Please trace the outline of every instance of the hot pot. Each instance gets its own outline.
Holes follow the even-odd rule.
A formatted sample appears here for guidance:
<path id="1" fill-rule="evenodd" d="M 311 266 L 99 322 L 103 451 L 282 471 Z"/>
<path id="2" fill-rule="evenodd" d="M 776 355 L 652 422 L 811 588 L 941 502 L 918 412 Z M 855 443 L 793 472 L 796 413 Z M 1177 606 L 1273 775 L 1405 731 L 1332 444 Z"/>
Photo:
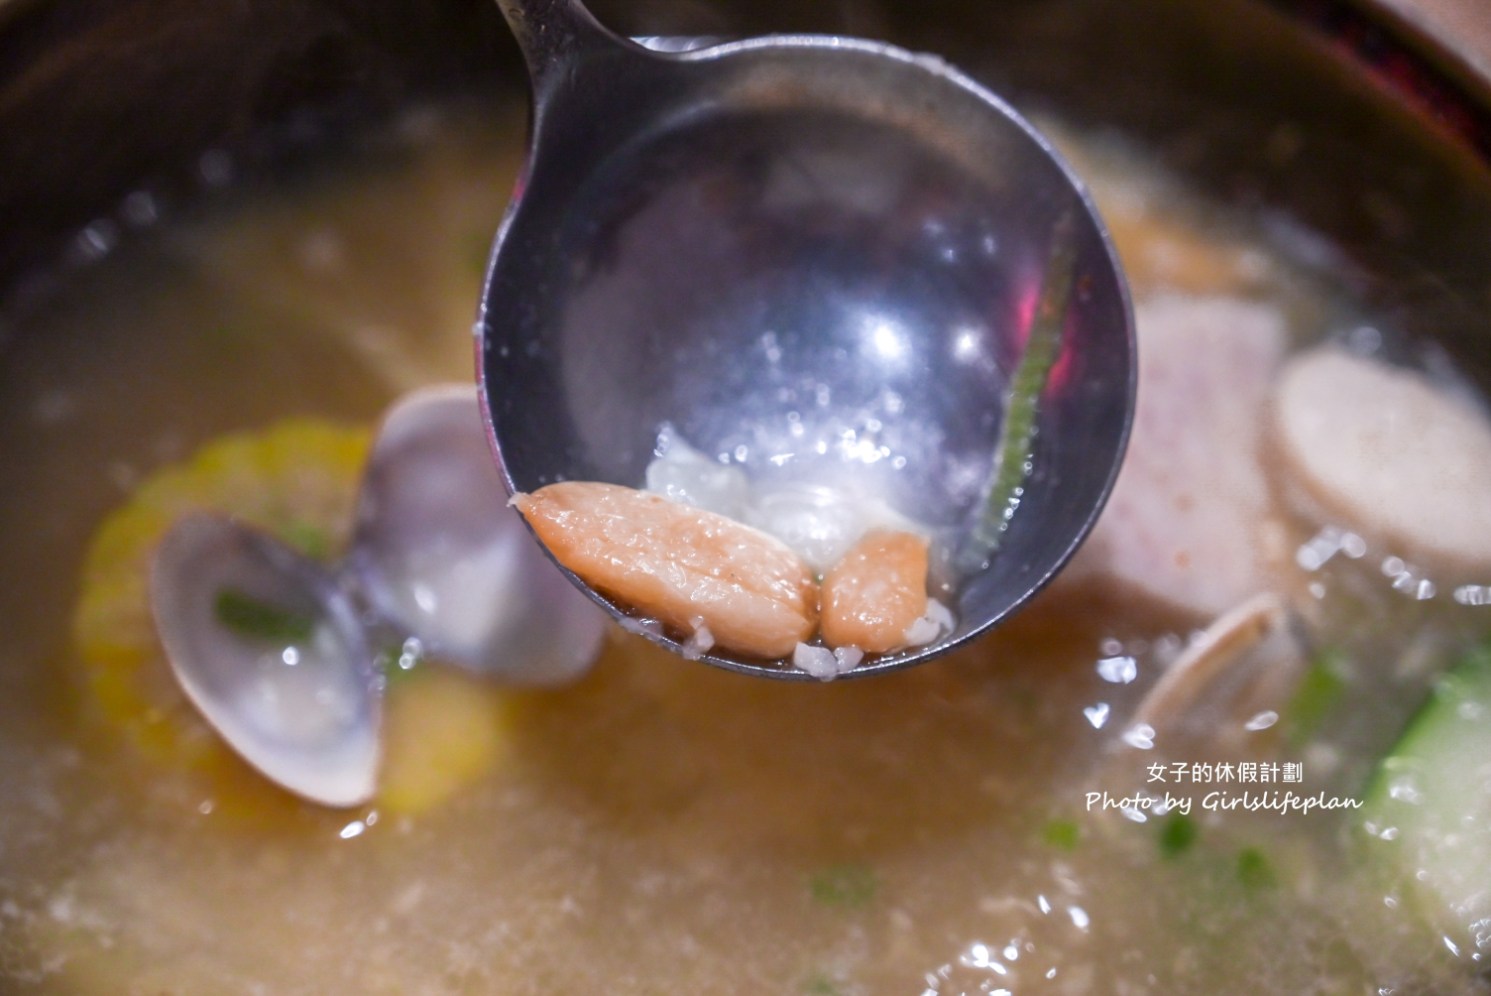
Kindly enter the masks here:
<path id="1" fill-rule="evenodd" d="M 596 1 L 595 13 L 620 31 L 647 36 L 733 36 L 770 31 L 837 32 L 885 38 L 908 48 L 943 53 L 1029 113 L 1124 136 L 1163 166 L 1228 205 L 1308 231 L 1363 307 L 1408 335 L 1435 341 L 1458 373 L 1491 393 L 1491 82 L 1486 55 L 1399 4 L 1329 0 L 1225 0 L 1182 6 L 1160 0 L 1029 0 L 780 4 L 706 0 Z M 355 3 L 350 0 L 252 0 L 210 7 L 178 0 L 6 0 L 0 14 L 0 365 L 28 363 L 27 317 L 160 215 L 188 212 L 228 161 L 240 179 L 273 178 L 322 159 L 346 136 L 412 103 L 447 93 L 517 93 L 524 80 L 515 48 L 487 0 Z M 80 561 L 88 537 L 22 520 L 35 510 L 0 502 L 0 532 L 12 538 L 11 581 L 0 588 L 0 618 L 51 620 L 19 630 L 0 658 L 0 695 L 13 703 L 0 727 L 69 736 L 49 705 L 65 697 L 69 679 L 58 674 L 75 590 L 68 571 L 32 571 L 31 564 Z M 34 901 L 43 852 L 46 821 L 0 821 L 0 901 Z M 16 406 L 1 398 L 4 493 L 25 494 L 48 442 L 27 431 Z M 47 952 L 6 937 L 7 909 L 0 905 L 0 978 L 48 986 Z M 18 769 L 0 765 L 0 795 L 36 807 L 55 787 Z M 843 906 L 867 887 L 854 867 L 841 867 L 813 888 Z M 92 490 L 76 498 L 86 516 L 102 516 L 119 496 Z M 558 760 L 570 788 L 596 789 L 592 776 Z M 626 807 L 606 806 L 607 817 L 638 833 Z M 835 992 L 832 981 L 813 976 L 804 991 Z M 70 820 L 66 802 L 52 800 L 54 823 Z M 90 343 L 81 338 L 66 350 L 85 355 Z M 86 817 L 107 824 L 109 808 Z"/>

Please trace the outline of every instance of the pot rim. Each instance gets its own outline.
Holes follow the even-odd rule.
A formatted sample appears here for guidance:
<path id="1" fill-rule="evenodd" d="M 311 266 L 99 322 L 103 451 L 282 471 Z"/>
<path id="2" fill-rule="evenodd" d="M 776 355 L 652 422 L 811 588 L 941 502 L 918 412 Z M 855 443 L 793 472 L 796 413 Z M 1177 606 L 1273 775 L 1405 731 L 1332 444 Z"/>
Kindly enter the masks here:
<path id="1" fill-rule="evenodd" d="M 1425 0 L 1260 0 L 1320 39 L 1327 53 L 1365 73 L 1367 80 L 1423 119 L 1426 125 L 1471 147 L 1481 160 L 1491 165 L 1491 34 L 1455 34 L 1445 16 L 1446 6 L 1456 0 L 1435 0 L 1432 11 Z"/>

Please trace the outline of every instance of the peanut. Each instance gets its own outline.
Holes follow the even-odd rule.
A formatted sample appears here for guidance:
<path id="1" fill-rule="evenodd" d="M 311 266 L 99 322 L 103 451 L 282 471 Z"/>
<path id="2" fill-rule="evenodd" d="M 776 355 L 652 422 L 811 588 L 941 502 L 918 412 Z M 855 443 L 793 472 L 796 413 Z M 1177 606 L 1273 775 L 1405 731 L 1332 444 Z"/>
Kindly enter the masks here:
<path id="1" fill-rule="evenodd" d="M 883 653 L 907 646 L 909 629 L 927 612 L 928 543 L 924 538 L 907 532 L 881 529 L 866 534 L 824 577 L 821 594 L 821 634 L 828 647 L 856 647 L 868 653 Z"/>
<path id="2" fill-rule="evenodd" d="M 773 537 L 725 517 L 631 488 L 595 482 L 562 482 L 514 498 L 514 503 L 554 557 L 595 589 L 683 634 L 692 631 L 702 620 L 719 648 L 766 659 L 789 656 L 798 642 L 810 640 L 817 626 L 817 592 L 812 572 L 796 553 Z"/>

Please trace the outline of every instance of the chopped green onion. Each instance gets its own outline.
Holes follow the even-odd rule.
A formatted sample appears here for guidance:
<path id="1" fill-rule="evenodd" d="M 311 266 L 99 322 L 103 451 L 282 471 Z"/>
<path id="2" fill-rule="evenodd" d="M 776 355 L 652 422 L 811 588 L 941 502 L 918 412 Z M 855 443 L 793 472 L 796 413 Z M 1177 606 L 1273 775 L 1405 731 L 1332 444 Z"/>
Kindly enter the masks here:
<path id="1" fill-rule="evenodd" d="M 1198 829 L 1191 817 L 1179 812 L 1172 812 L 1160 826 L 1158 843 L 1162 856 L 1168 859 L 1177 857 L 1187 851 L 1197 841 Z"/>
<path id="2" fill-rule="evenodd" d="M 1239 882 L 1248 889 L 1260 889 L 1270 887 L 1276 884 L 1276 876 L 1269 861 L 1259 849 L 1250 847 L 1239 852 L 1236 869 Z"/>
<path id="3" fill-rule="evenodd" d="M 1059 819 L 1048 822 L 1042 829 L 1042 837 L 1045 843 L 1058 849 L 1067 851 L 1074 850 L 1080 842 L 1081 832 L 1079 825 L 1075 821 Z"/>
<path id="4" fill-rule="evenodd" d="M 803 992 L 809 996 L 840 996 L 840 991 L 836 984 L 824 974 L 817 974 L 805 984 Z"/>
<path id="5" fill-rule="evenodd" d="M 1338 649 L 1328 648 L 1317 655 L 1302 678 L 1284 713 L 1289 741 L 1296 746 L 1310 739 L 1320 728 L 1323 721 L 1336 706 L 1345 690 L 1345 654 Z"/>
<path id="6" fill-rule="evenodd" d="M 218 622 L 228 630 L 240 636 L 268 643 L 293 644 L 307 641 L 315 631 L 316 617 L 274 605 L 232 588 L 219 590 L 213 605 L 214 614 Z"/>
<path id="7" fill-rule="evenodd" d="M 872 869 L 862 864 L 843 864 L 826 868 L 812 877 L 809 886 L 813 899 L 822 905 L 849 908 L 859 908 L 865 906 L 874 898 L 879 886 L 878 878 Z"/>

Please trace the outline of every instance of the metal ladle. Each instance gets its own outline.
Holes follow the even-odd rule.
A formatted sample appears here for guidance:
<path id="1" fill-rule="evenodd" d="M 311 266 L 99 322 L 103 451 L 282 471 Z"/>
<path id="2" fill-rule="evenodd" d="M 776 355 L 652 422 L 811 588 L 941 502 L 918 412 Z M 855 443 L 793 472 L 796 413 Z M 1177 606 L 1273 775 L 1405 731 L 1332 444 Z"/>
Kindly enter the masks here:
<path id="1" fill-rule="evenodd" d="M 562 480 L 599 480 L 639 487 L 664 423 L 696 446 L 738 463 L 764 487 L 810 481 L 881 496 L 901 512 L 932 527 L 961 573 L 952 595 L 958 627 L 938 643 L 871 660 L 855 676 L 922 662 L 996 625 L 1040 589 L 1076 550 L 1106 499 L 1121 460 L 1133 411 L 1135 363 L 1131 307 L 1113 249 L 1086 191 L 1045 139 L 997 97 L 941 60 L 874 42 L 827 36 L 777 36 L 664 54 L 612 35 L 575 0 L 498 0 L 529 66 L 533 99 L 530 157 L 493 249 L 479 325 L 482 391 L 502 475 L 515 492 Z M 808 676 L 782 664 L 711 654 L 703 659 L 733 670 L 791 678 Z M 619 618 L 626 612 L 592 591 Z"/>

